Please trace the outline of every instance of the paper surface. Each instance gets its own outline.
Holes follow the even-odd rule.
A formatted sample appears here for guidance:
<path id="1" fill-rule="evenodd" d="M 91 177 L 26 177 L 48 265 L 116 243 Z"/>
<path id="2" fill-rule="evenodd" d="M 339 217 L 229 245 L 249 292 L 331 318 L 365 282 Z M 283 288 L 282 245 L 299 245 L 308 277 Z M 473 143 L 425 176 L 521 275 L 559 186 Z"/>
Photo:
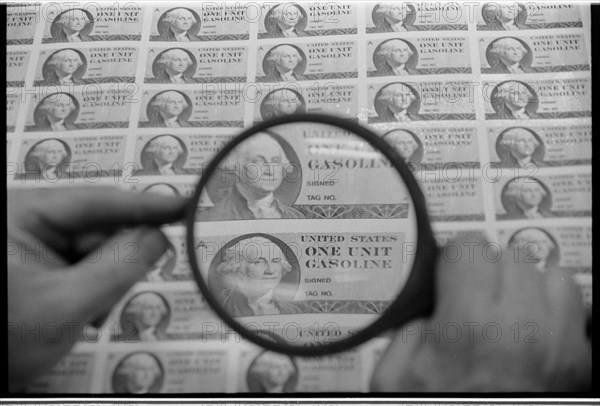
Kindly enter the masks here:
<path id="1" fill-rule="evenodd" d="M 7 153 L 9 189 L 103 184 L 131 191 L 191 196 L 202 169 L 223 146 L 245 128 L 274 116 L 296 112 L 332 113 L 369 127 L 394 146 L 401 141 L 413 148 L 405 158 L 424 193 L 438 242 L 468 233 L 481 234 L 504 249 L 515 249 L 533 243 L 545 248 L 538 259 L 539 271 L 554 265 L 570 273 L 581 288 L 583 303 L 591 309 L 592 270 L 590 9 L 586 4 L 513 3 L 513 20 L 504 23 L 496 19 L 498 3 L 411 2 L 404 5 L 404 19 L 393 19 L 401 3 L 332 2 L 274 3 L 118 3 L 100 6 L 85 3 L 9 4 L 7 26 Z M 190 270 L 183 226 L 164 229 L 172 245 L 159 264 L 120 301 L 94 339 L 82 340 L 53 371 L 29 385 L 29 392 L 55 393 L 300 392 L 368 392 L 370 374 L 389 339 L 383 336 L 347 353 L 318 359 L 293 358 L 266 352 L 242 339 L 219 319 L 199 293 Z M 290 208 L 303 215 L 282 222 L 267 234 L 305 250 L 311 244 L 300 241 L 301 236 L 327 235 L 345 238 L 336 257 L 312 263 L 300 259 L 293 300 L 293 317 L 308 320 L 325 300 L 344 302 L 357 313 L 378 302 L 374 314 L 382 311 L 406 275 L 382 276 L 380 285 L 360 290 L 361 278 L 352 281 L 355 291 L 338 289 L 335 270 L 341 263 L 357 272 L 363 266 L 396 267 L 397 255 L 392 249 L 378 258 L 351 258 L 351 250 L 391 247 L 400 237 L 390 230 L 379 232 L 382 239 L 350 243 L 359 233 L 343 230 L 346 221 L 383 215 L 368 204 L 384 204 L 386 197 L 372 195 L 381 179 L 376 169 L 366 167 L 341 170 L 340 176 L 359 181 L 363 189 L 349 192 L 339 185 L 304 182 Z M 201 200 L 199 220 L 212 226 L 201 243 L 224 244 L 252 232 L 253 220 L 201 217 L 219 203 L 214 197 Z M 177 158 L 168 168 L 158 166 L 154 158 L 157 142 L 176 142 Z M 158 309 L 153 326 L 141 328 L 139 309 L 148 305 Z M 327 158 L 301 150 L 299 160 L 328 169 Z M 63 154 L 58 165 L 40 165 L 45 150 Z M 410 101 L 400 111 L 389 101 L 400 94 Z M 283 12 L 296 24 L 286 28 L 277 22 Z M 378 230 L 362 230 L 361 236 L 375 236 Z M 334 195 L 335 203 L 316 202 Z M 283 95 L 293 102 L 281 108 Z M 506 102 L 517 94 L 520 104 Z"/>

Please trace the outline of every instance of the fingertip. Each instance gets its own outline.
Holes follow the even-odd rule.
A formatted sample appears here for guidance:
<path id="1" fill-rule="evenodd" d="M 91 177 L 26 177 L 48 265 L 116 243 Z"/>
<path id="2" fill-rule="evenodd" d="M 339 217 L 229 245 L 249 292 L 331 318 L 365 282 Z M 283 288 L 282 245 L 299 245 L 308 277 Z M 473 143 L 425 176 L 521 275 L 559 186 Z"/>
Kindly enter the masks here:
<path id="1" fill-rule="evenodd" d="M 70 232 L 82 230 L 88 230 L 93 227 L 117 228 L 129 225 L 134 226 L 145 224 L 156 225 L 174 223 L 183 219 L 187 210 L 189 199 L 178 197 L 155 195 L 120 190 L 107 187 L 80 187 L 53 193 L 44 202 L 54 208 L 49 212 L 44 211 L 44 215 L 50 223 L 58 227 L 64 232 Z"/>
<path id="2" fill-rule="evenodd" d="M 144 226 L 139 228 L 137 241 L 139 242 L 140 260 L 145 264 L 152 267 L 156 261 L 165 253 L 168 247 L 168 240 L 162 231 L 156 227 Z"/>
<path id="3" fill-rule="evenodd" d="M 491 306 L 497 296 L 498 266 L 497 250 L 491 250 L 489 241 L 480 233 L 466 233 L 448 241 L 441 250 L 437 271 L 437 292 L 438 305 L 435 313 L 441 317 L 456 317 L 456 314 L 473 314 L 479 312 L 481 308 L 471 308 L 473 303 L 477 303 L 481 306 Z"/>
<path id="4" fill-rule="evenodd" d="M 185 218 L 189 201 L 188 198 L 166 196 L 155 194 L 150 195 L 146 193 L 139 197 L 144 200 L 143 208 L 141 211 L 143 215 L 139 222 L 140 223 L 148 222 L 152 223 L 157 220 L 156 224 L 160 224 L 179 221 Z"/>
<path id="5" fill-rule="evenodd" d="M 448 240 L 440 249 L 440 260 L 447 267 L 458 267 L 462 269 L 472 265 L 477 266 L 491 255 L 487 252 L 490 243 L 481 233 L 469 232 Z"/>

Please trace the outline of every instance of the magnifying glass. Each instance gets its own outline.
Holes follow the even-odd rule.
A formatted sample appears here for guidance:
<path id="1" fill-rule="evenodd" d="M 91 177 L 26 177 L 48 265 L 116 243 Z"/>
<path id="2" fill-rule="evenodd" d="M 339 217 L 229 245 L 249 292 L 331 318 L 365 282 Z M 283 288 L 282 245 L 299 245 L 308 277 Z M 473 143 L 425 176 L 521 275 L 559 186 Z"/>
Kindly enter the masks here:
<path id="1" fill-rule="evenodd" d="M 304 114 L 281 117 L 261 123 L 243 132 L 221 150 L 203 172 L 187 213 L 187 243 L 191 267 L 202 295 L 219 316 L 241 336 L 269 350 L 299 356 L 319 356 L 347 350 L 413 319 L 431 314 L 434 306 L 434 271 L 437 249 L 427 214 L 424 198 L 401 153 L 407 148 L 399 138 L 396 148 L 370 130 L 346 119 L 321 114 Z"/>

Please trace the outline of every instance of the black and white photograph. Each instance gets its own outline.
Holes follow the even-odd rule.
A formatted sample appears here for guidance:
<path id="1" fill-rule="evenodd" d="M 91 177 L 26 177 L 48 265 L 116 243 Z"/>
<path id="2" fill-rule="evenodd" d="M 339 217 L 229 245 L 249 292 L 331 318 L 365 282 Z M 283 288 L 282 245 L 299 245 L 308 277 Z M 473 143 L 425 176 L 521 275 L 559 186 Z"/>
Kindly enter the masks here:
<path id="1" fill-rule="evenodd" d="M 167 90 L 157 94 L 150 99 L 146 108 L 149 120 L 148 127 L 154 127 L 175 128 L 190 127 L 188 120 L 192 111 L 192 105 L 188 95 L 180 91 L 174 90 Z"/>
<path id="2" fill-rule="evenodd" d="M 79 113 L 79 101 L 71 94 L 64 92 L 50 94 L 43 98 L 36 106 L 33 117 L 35 125 L 31 131 L 66 131 L 79 129 L 76 123 Z"/>
<path id="3" fill-rule="evenodd" d="M 420 139 L 413 132 L 403 129 L 395 129 L 384 134 L 382 138 L 388 142 L 400 155 L 404 160 L 405 163 L 411 168 L 421 163 L 424 154 L 423 145 Z"/>
<path id="4" fill-rule="evenodd" d="M 304 73 L 307 63 L 307 58 L 303 51 L 297 46 L 290 44 L 282 44 L 274 47 L 269 50 L 265 56 L 262 64 L 266 77 L 266 82 L 292 82 L 305 80 Z"/>
<path id="5" fill-rule="evenodd" d="M 38 142 L 27 152 L 24 162 L 24 170 L 20 177 L 22 179 L 29 179 L 39 181 L 55 182 L 68 177 L 68 171 L 71 158 L 71 151 L 69 146 L 63 140 L 56 138 L 49 138 Z"/>
<path id="6" fill-rule="evenodd" d="M 304 30 L 307 24 L 308 17 L 307 13 L 303 7 L 296 3 L 279 3 L 268 11 L 265 16 L 264 22 L 264 26 L 267 32 L 267 37 L 274 38 L 294 38 L 307 36 Z"/>
<path id="7" fill-rule="evenodd" d="M 190 172 L 184 167 L 187 159 L 187 148 L 185 144 L 181 139 L 174 135 L 168 134 L 161 134 L 151 139 L 143 148 L 140 159 L 142 168 L 137 173 L 137 175 L 156 175 L 163 176 L 188 174 Z"/>
<path id="8" fill-rule="evenodd" d="M 506 211 L 506 218 L 511 219 L 531 219 L 552 217 L 552 193 L 546 185 L 541 181 L 533 177 L 526 177 L 522 178 L 516 178 L 507 182 L 502 191 L 502 203 Z"/>
<path id="9" fill-rule="evenodd" d="M 491 119 L 531 120 L 539 118 L 537 112 L 539 101 L 538 95 L 532 87 L 521 81 L 511 80 L 500 83 L 493 88 L 490 97 L 490 103 L 495 112 L 487 117 Z"/>
<path id="10" fill-rule="evenodd" d="M 82 52 L 71 48 L 66 48 L 55 52 L 46 59 L 42 68 L 42 73 L 45 85 L 57 85 L 64 86 L 82 84 L 82 78 L 85 74 L 87 67 L 87 61 Z"/>
<path id="11" fill-rule="evenodd" d="M 373 63 L 377 70 L 377 76 L 402 76 L 419 74 L 419 70 L 415 69 L 419 58 L 418 52 L 413 44 L 407 40 L 394 38 L 384 41 L 378 45 L 373 54 Z"/>
<path id="12" fill-rule="evenodd" d="M 168 338 L 165 331 L 168 326 L 171 312 L 168 304 L 165 298 L 158 293 L 153 291 L 145 291 L 137 294 L 128 300 L 121 311 L 120 320 L 122 335 L 119 340 L 122 341 L 144 341 L 151 342 L 160 340 L 164 340 Z"/>
<path id="13" fill-rule="evenodd" d="M 594 156 L 597 152 L 593 92 L 600 7 L 591 0 L 543 1 L 338 0 L 334 1 L 22 1 L 0 4 L 6 27 L 6 139 L 7 266 L 6 271 L 7 389 L 2 399 L 11 404 L 86 404 L 254 406 L 282 404 L 308 406 L 599 406 L 593 342 Z"/>
<path id="14" fill-rule="evenodd" d="M 94 27 L 94 19 L 91 13 L 85 9 L 77 8 L 71 8 L 59 14 L 52 23 L 51 28 L 52 42 L 68 42 L 75 43 L 91 41 L 90 34 Z"/>
<path id="15" fill-rule="evenodd" d="M 130 353 L 122 359 L 114 370 L 112 380 L 112 387 L 113 393 L 120 394 L 135 394 L 139 395 L 157 393 L 161 390 L 164 378 L 164 370 L 162 365 L 158 358 L 152 353 L 144 351 Z"/>
<path id="16" fill-rule="evenodd" d="M 197 35 L 201 25 L 201 20 L 197 12 L 189 8 L 181 7 L 177 7 L 169 10 L 162 15 L 160 17 L 157 24 L 160 35 L 159 40 L 162 41 L 189 42 L 201 41 Z"/>
<path id="17" fill-rule="evenodd" d="M 374 107 L 377 114 L 377 120 L 384 122 L 410 122 L 416 120 L 420 120 L 419 112 L 421 103 L 421 98 L 417 91 L 407 83 L 397 82 L 385 86 L 380 89 L 375 96 L 374 103 Z"/>
<path id="18" fill-rule="evenodd" d="M 215 205 L 200 213 L 199 221 L 251 220 L 256 219 L 301 219 L 305 217 L 303 213 L 292 206 L 300 192 L 302 175 L 298 156 L 289 144 L 276 134 L 258 134 L 240 144 L 225 160 L 233 168 L 238 168 L 240 173 L 233 181 L 226 176 L 226 171 L 220 176 L 214 176 L 207 188 L 207 192 Z"/>
<path id="19" fill-rule="evenodd" d="M 486 51 L 486 58 L 490 68 L 486 73 L 517 74 L 530 73 L 534 71 L 531 68 L 532 61 L 534 56 L 530 46 L 525 41 L 515 37 L 501 37 L 491 42 Z"/>
<path id="20" fill-rule="evenodd" d="M 227 315 L 234 318 L 254 316 L 269 316 L 294 313 L 295 308 L 291 302 L 294 297 L 300 282 L 300 273 L 298 261 L 293 252 L 284 242 L 272 236 L 266 235 L 256 235 L 254 236 L 242 236 L 228 242 L 219 252 L 213 260 L 210 266 L 209 282 L 212 290 L 218 291 L 218 299 Z"/>
<path id="21" fill-rule="evenodd" d="M 545 166 L 544 157 L 545 146 L 540 136 L 530 129 L 526 127 L 511 127 L 502 131 L 498 137 L 496 143 L 496 151 L 501 160 L 501 166 L 509 168 L 520 168 L 525 169 L 533 166 L 538 168 Z"/>
<path id="22" fill-rule="evenodd" d="M 515 232 L 509 239 L 509 247 L 521 249 L 529 253 L 536 269 L 543 273 L 548 268 L 556 267 L 560 259 L 559 245 L 555 239 L 548 231 L 538 227 L 526 227 Z"/>
<path id="23" fill-rule="evenodd" d="M 406 32 L 415 30 L 414 24 L 416 17 L 416 10 L 414 4 L 410 2 L 388 2 L 384 3 L 379 3 L 373 8 L 371 16 L 373 22 L 376 28 L 376 32 Z"/>
<path id="24" fill-rule="evenodd" d="M 152 64 L 152 72 L 154 76 L 150 83 L 169 83 L 178 84 L 193 83 L 192 78 L 197 68 L 197 62 L 191 52 L 182 48 L 170 48 L 157 55 Z"/>
<path id="25" fill-rule="evenodd" d="M 487 31 L 516 31 L 530 29 L 526 22 L 528 16 L 525 4 L 516 2 L 500 2 L 498 3 L 485 3 L 482 8 L 482 15 L 486 25 L 480 29 Z"/>
<path id="26" fill-rule="evenodd" d="M 260 354 L 253 360 L 248 369 L 247 374 L 247 385 L 251 393 L 291 393 L 295 392 L 299 373 L 298 368 L 293 358 L 289 356 L 273 352 L 265 351 Z"/>

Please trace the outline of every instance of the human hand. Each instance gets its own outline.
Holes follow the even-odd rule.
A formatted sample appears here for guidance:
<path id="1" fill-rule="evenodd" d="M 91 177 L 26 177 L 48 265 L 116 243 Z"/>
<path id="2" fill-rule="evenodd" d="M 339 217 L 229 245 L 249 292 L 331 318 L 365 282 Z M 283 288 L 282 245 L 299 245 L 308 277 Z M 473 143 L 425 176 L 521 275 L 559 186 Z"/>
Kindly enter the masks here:
<path id="1" fill-rule="evenodd" d="M 462 248 L 460 261 L 449 261 L 456 253 L 442 254 L 437 269 L 437 301 L 435 311 L 431 318 L 410 323 L 398 332 L 376 366 L 371 383 L 372 391 L 401 392 L 450 392 L 459 391 L 480 392 L 583 391 L 591 390 L 591 346 L 586 337 L 586 318 L 579 291 L 570 277 L 557 269 L 537 270 L 530 253 L 510 250 L 503 252 L 500 261 L 494 263 L 483 259 L 493 255 L 482 251 L 490 245 L 480 237 L 466 236 L 447 246 Z M 469 255 L 468 246 L 474 243 L 473 257 Z"/>
<path id="2" fill-rule="evenodd" d="M 180 220 L 184 215 L 186 200 L 155 195 L 151 196 L 101 187 L 40 190 L 8 190 L 7 220 L 9 357 L 9 390 L 13 392 L 22 390 L 30 379 L 50 368 L 73 346 L 86 325 L 105 316 L 126 291 L 149 271 L 167 248 L 167 240 L 157 226 Z M 52 327 L 52 334 L 43 334 L 47 325 Z"/>

